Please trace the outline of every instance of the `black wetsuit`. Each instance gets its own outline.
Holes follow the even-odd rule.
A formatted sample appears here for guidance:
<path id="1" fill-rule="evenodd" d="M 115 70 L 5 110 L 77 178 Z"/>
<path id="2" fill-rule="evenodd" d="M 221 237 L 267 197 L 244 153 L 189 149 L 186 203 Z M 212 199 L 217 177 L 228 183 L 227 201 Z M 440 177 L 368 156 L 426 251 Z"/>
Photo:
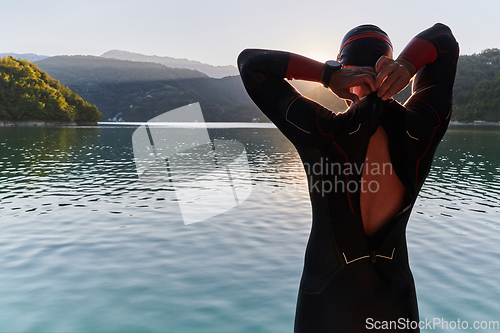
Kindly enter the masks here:
<path id="1" fill-rule="evenodd" d="M 405 51 L 407 55 L 416 49 L 427 52 L 427 58 L 406 56 L 419 70 L 413 82 L 413 94 L 404 106 L 393 100 L 383 101 L 373 93 L 362 99 L 358 105 L 353 104 L 346 112 L 337 114 L 302 96 L 284 79 L 289 71 L 290 53 L 278 51 L 246 50 L 239 55 L 238 64 L 242 79 L 249 94 L 256 104 L 295 146 L 304 164 L 309 185 L 313 216 L 312 228 L 306 251 L 303 274 L 300 285 L 294 331 L 299 333 L 344 332 L 369 332 L 367 319 L 382 321 L 419 320 L 414 282 L 408 261 L 405 231 L 412 207 L 430 169 L 435 151 L 450 121 L 452 93 L 458 55 L 458 46 L 449 28 L 440 23 L 415 36 Z M 365 236 L 360 207 L 361 173 L 358 168 L 363 167 L 370 138 L 380 125 L 386 131 L 389 144 L 388 148 L 394 171 L 406 190 L 409 198 L 406 207 L 371 237 Z"/>

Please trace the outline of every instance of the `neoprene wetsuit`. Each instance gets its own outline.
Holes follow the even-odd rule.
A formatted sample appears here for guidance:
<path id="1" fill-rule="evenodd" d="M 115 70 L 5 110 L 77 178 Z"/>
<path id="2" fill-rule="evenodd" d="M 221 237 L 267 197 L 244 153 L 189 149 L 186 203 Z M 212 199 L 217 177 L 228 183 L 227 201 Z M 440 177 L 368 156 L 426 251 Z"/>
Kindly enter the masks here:
<path id="1" fill-rule="evenodd" d="M 348 332 L 369 332 L 367 320 L 377 321 L 419 320 L 414 281 L 409 267 L 405 232 L 411 209 L 430 169 L 435 151 L 448 126 L 451 113 L 452 92 L 458 55 L 458 45 L 448 26 L 437 24 L 418 35 L 409 43 L 400 56 L 412 62 L 418 71 L 413 81 L 413 93 L 404 106 L 393 100 L 383 101 L 373 93 L 361 99 L 358 105 L 354 104 L 345 112 L 336 114 L 300 94 L 285 79 L 300 79 L 320 82 L 323 66 L 311 65 L 306 58 L 287 52 L 250 49 L 243 51 L 237 60 L 241 76 L 248 93 L 255 103 L 295 146 L 304 164 L 309 185 L 313 216 L 311 232 L 306 251 L 296 310 L 295 333 Z M 356 172 L 356 166 L 363 166 L 370 138 L 381 125 L 388 136 L 388 148 L 394 171 L 405 188 L 409 198 L 404 209 L 369 238 L 365 234 L 360 208 L 360 195 L 362 172 Z M 322 172 L 317 172 L 310 166 L 322 166 Z"/>

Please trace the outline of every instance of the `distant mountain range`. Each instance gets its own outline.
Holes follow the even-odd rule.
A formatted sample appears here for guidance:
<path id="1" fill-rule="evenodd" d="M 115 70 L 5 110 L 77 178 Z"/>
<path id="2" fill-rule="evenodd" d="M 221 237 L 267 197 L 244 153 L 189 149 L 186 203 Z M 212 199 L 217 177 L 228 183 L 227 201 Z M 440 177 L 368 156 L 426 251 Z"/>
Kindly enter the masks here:
<path id="1" fill-rule="evenodd" d="M 192 103 L 199 102 L 206 121 L 269 121 L 249 98 L 239 76 L 228 76 L 221 78 L 213 78 L 197 70 L 182 68 L 174 68 L 152 62 L 144 62 L 92 56 L 58 56 L 46 58 L 35 63 L 39 68 L 71 89 L 77 91 L 80 96 L 96 106 L 103 115 L 103 121 L 121 118 L 126 121 L 146 121 L 164 112 Z M 294 86 L 306 96 L 317 101 L 336 112 L 346 110 L 345 102 L 326 89 L 316 83 L 301 81 L 293 81 Z"/>
<path id="2" fill-rule="evenodd" d="M 84 99 L 97 106 L 103 116 L 102 120 L 110 120 L 120 117 L 126 121 L 146 121 L 164 112 L 195 102 L 200 102 L 206 121 L 269 121 L 250 99 L 244 88 L 236 68 L 232 66 L 213 66 L 190 60 L 167 57 L 148 56 L 129 52 L 113 50 L 99 56 L 58 56 L 50 57 L 33 54 L 2 53 L 1 57 L 10 55 L 16 58 L 32 61 L 42 70 L 52 77 L 79 94 Z M 292 81 L 295 88 L 308 97 L 317 101 L 336 112 L 345 110 L 345 102 L 317 83 L 302 81 Z M 223 78 L 213 78 L 219 75 Z"/>
<path id="3" fill-rule="evenodd" d="M 46 58 L 48 58 L 48 56 L 34 54 L 32 53 L 21 54 L 15 53 L 0 53 L 0 58 L 11 56 L 17 59 L 23 59 L 33 62 L 45 59 Z"/>
<path id="4" fill-rule="evenodd" d="M 164 65 L 173 68 L 183 68 L 195 70 L 205 74 L 210 77 L 217 78 L 222 78 L 228 76 L 233 76 L 240 75 L 236 67 L 230 65 L 226 66 L 215 66 L 192 60 L 175 58 L 164 56 L 152 56 L 118 50 L 111 50 L 101 55 L 101 57 L 105 58 L 130 61 L 155 63 Z M 50 57 L 43 55 L 39 55 L 32 53 L 21 54 L 19 53 L 0 53 L 0 58 L 11 56 L 17 59 L 24 59 L 33 62 L 39 61 Z"/>
<path id="5" fill-rule="evenodd" d="M 212 78 L 196 70 L 181 68 L 173 68 L 155 63 L 127 61 L 93 56 L 56 56 L 37 61 L 36 64 L 40 69 L 72 90 L 76 90 L 80 96 L 89 102 L 96 105 L 103 116 L 102 120 L 106 120 L 120 117 L 127 121 L 146 121 L 160 114 L 191 103 L 200 103 L 206 121 L 253 121 L 262 117 L 262 113 L 249 98 L 239 76 L 229 76 L 222 78 Z"/>
<path id="6" fill-rule="evenodd" d="M 210 77 L 217 78 L 222 78 L 228 76 L 232 76 L 239 75 L 237 68 L 233 66 L 215 66 L 195 61 L 184 59 L 180 59 L 163 56 L 151 56 L 119 50 L 111 50 L 101 55 L 101 57 L 122 60 L 156 63 L 164 65 L 168 67 L 177 68 L 183 68 L 195 70 L 204 73 Z"/>

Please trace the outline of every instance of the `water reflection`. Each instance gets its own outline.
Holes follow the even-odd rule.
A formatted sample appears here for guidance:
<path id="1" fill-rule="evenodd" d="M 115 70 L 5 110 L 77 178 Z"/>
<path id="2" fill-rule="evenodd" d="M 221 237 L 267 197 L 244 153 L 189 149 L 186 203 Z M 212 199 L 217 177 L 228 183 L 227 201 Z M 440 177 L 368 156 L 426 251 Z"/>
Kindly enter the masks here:
<path id="1" fill-rule="evenodd" d="M 292 330 L 296 297 L 311 218 L 304 171 L 295 149 L 276 129 L 259 128 L 209 129 L 210 140 L 235 140 L 243 143 L 248 156 L 254 191 L 241 206 L 207 222 L 184 227 L 173 188 L 148 186 L 139 182 L 134 163 L 131 137 L 136 127 L 55 128 L 2 128 L 0 132 L 0 242 L 0 310 L 3 329 L 13 331 L 101 331 L 105 330 L 180 331 L 288 332 Z M 500 128 L 454 126 L 446 135 L 436 154 L 435 162 L 417 202 L 408 227 L 410 261 L 415 277 L 422 318 L 494 320 L 500 311 L 500 289 L 498 285 L 500 246 Z"/>

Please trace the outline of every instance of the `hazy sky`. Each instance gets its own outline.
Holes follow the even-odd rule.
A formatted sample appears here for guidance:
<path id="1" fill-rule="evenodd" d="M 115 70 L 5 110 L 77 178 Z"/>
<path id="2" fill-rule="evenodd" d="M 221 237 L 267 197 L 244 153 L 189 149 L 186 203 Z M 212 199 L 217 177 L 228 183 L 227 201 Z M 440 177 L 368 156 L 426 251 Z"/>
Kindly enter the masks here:
<path id="1" fill-rule="evenodd" d="M 299 1 L 295 0 L 261 0 L 253 1 L 231 0 L 172 0 L 168 1 L 152 0 L 77 0 L 38 0 L 34 1 L 18 0 L 0 0 L 1 26 L 0 52 L 31 53 L 47 55 L 74 54 L 99 55 L 111 49 L 117 49 L 146 54 L 191 59 L 215 65 L 235 65 L 237 55 L 244 48 L 253 47 L 279 49 L 300 53 L 323 61 L 335 57 L 342 37 L 351 28 L 360 24 L 370 23 L 378 25 L 388 33 L 392 40 L 396 56 L 411 38 L 419 32 L 437 22 L 445 23 L 451 27 L 461 47 L 461 54 L 477 53 L 486 48 L 500 47 L 500 0 L 424 0 L 418 1 L 396 0 L 352 0 L 348 1 L 326 0 Z"/>

